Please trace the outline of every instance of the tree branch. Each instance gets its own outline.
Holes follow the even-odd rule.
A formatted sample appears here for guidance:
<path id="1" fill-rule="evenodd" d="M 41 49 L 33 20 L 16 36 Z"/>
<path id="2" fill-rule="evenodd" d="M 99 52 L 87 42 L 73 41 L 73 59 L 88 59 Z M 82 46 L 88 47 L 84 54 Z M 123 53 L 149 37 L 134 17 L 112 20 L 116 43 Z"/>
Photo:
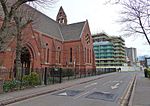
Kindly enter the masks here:
<path id="1" fill-rule="evenodd" d="M 21 26 L 21 30 L 23 30 L 26 26 L 32 22 L 34 21 L 32 20 L 27 20 L 27 22 Z"/>
<path id="2" fill-rule="evenodd" d="M 139 22 L 144 35 L 145 35 L 146 38 L 150 46 L 150 41 L 144 28 L 140 17 L 139 18 Z"/>
<path id="3" fill-rule="evenodd" d="M 6 1 L 4 0 L 0 0 L 0 2 L 2 6 L 3 11 L 6 17 L 7 15 L 8 17 L 8 10 L 6 5 Z"/>

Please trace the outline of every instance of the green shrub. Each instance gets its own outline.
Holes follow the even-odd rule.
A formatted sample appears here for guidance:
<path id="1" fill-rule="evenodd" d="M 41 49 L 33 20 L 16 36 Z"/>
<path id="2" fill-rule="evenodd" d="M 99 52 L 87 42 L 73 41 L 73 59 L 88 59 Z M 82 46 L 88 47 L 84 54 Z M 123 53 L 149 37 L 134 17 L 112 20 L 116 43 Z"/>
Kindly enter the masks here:
<path id="1" fill-rule="evenodd" d="M 11 89 L 11 82 L 9 81 L 5 82 L 4 81 L 3 87 L 3 91 L 6 92 L 10 91 Z"/>
<path id="2" fill-rule="evenodd" d="M 150 67 L 147 71 L 147 74 L 150 79 Z"/>
<path id="3" fill-rule="evenodd" d="M 20 87 L 20 81 L 16 80 L 12 80 L 12 86 L 13 88 L 17 88 Z"/>
<path id="4" fill-rule="evenodd" d="M 3 87 L 3 91 L 6 92 L 10 91 L 14 89 L 18 89 L 20 85 L 20 81 L 16 80 L 11 80 L 13 81 L 8 81 L 4 82 Z"/>
<path id="5" fill-rule="evenodd" d="M 25 86 L 29 86 L 30 80 L 30 76 L 29 75 L 25 75 L 24 77 L 23 75 L 22 81 L 22 85 Z"/>
<path id="6" fill-rule="evenodd" d="M 39 75 L 37 73 L 33 72 L 31 74 L 23 76 L 23 85 L 26 86 L 34 86 L 40 84 L 40 82 Z"/>

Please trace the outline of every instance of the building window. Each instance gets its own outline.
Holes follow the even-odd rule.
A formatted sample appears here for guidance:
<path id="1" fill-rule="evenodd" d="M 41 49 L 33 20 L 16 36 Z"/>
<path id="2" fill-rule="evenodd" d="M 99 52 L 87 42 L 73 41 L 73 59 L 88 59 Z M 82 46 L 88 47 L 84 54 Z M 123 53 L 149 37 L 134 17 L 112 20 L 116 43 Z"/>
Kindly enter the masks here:
<path id="1" fill-rule="evenodd" d="M 44 63 L 48 63 L 48 49 L 46 47 L 44 50 Z"/>
<path id="2" fill-rule="evenodd" d="M 47 63 L 49 63 L 49 47 L 47 50 Z"/>
<path id="3" fill-rule="evenodd" d="M 62 12 L 60 12 L 60 16 L 62 16 Z"/>
<path id="4" fill-rule="evenodd" d="M 60 61 L 61 51 L 60 47 L 58 47 L 58 63 L 60 63 Z"/>
<path id="5" fill-rule="evenodd" d="M 48 46 L 48 43 L 44 44 L 47 46 Z"/>
<path id="6" fill-rule="evenodd" d="M 87 63 L 89 63 L 89 49 L 87 49 Z"/>
<path id="7" fill-rule="evenodd" d="M 91 62 L 91 48 L 90 50 L 90 64 Z"/>
<path id="8" fill-rule="evenodd" d="M 90 42 L 90 37 L 88 33 L 85 37 L 86 43 L 89 44 Z"/>
<path id="9" fill-rule="evenodd" d="M 85 60 L 85 64 L 86 62 L 87 59 L 85 58 L 87 58 L 86 53 L 86 47 L 85 49 L 85 56 L 84 54 Z"/>
<path id="10" fill-rule="evenodd" d="M 57 47 L 56 52 L 56 62 L 59 63 L 60 63 L 61 59 L 61 48 L 59 47 Z"/>
<path id="11" fill-rule="evenodd" d="M 58 63 L 60 63 L 61 57 L 61 52 L 59 50 L 59 58 Z"/>
<path id="12" fill-rule="evenodd" d="M 72 62 L 72 48 L 70 48 L 70 62 Z"/>

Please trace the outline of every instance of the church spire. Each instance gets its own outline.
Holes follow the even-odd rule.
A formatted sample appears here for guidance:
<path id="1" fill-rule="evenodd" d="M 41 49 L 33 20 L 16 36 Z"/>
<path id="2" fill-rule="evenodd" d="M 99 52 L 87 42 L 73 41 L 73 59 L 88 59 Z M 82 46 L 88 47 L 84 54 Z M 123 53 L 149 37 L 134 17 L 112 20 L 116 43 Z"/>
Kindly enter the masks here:
<path id="1" fill-rule="evenodd" d="M 61 24 L 65 24 L 66 26 L 67 22 L 67 17 L 62 7 L 63 6 L 61 6 L 57 15 L 56 20 L 57 22 Z"/>

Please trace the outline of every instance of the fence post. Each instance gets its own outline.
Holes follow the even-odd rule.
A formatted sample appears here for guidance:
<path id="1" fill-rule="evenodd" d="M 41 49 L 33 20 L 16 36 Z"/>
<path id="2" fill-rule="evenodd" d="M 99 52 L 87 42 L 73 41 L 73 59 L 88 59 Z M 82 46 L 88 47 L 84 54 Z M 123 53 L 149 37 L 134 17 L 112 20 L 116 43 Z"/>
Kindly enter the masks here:
<path id="1" fill-rule="evenodd" d="M 79 69 L 80 73 L 80 79 L 82 76 L 81 69 L 80 71 Z"/>
<path id="2" fill-rule="evenodd" d="M 86 68 L 84 71 L 85 76 L 84 74 L 84 77 L 86 77 Z"/>
<path id="3" fill-rule="evenodd" d="M 67 69 L 67 71 L 68 81 L 70 79 L 69 72 L 70 69 Z"/>
<path id="4" fill-rule="evenodd" d="M 44 84 L 47 85 L 47 67 L 45 67 L 44 80 Z"/>
<path id="5" fill-rule="evenodd" d="M 76 68 L 74 68 L 74 72 L 75 78 L 76 80 Z"/>
<path id="6" fill-rule="evenodd" d="M 59 68 L 59 75 L 60 73 L 59 78 L 60 76 L 59 83 L 63 82 L 62 81 L 62 70 L 63 69 Z"/>
<path id="7" fill-rule="evenodd" d="M 52 72 L 53 82 L 54 85 L 54 70 L 56 69 L 52 68 Z"/>

